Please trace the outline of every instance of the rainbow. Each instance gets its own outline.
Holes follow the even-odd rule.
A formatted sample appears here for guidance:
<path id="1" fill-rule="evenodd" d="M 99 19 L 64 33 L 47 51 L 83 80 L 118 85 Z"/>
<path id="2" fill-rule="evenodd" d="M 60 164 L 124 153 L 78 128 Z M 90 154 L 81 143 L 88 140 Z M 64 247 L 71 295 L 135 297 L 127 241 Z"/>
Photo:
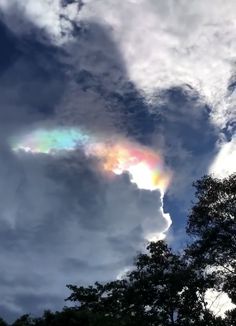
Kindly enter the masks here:
<path id="1" fill-rule="evenodd" d="M 159 189 L 163 195 L 168 186 L 171 178 L 171 174 L 165 166 L 161 155 L 152 149 L 134 142 L 125 140 L 118 137 L 109 141 L 98 136 L 92 135 L 78 128 L 73 127 L 69 128 L 42 129 L 38 129 L 18 137 L 11 140 L 11 145 L 13 150 L 18 152 L 23 151 L 35 153 L 42 153 L 50 155 L 56 155 L 64 153 L 66 151 L 72 151 L 79 148 L 89 157 L 96 157 L 102 170 L 108 173 L 113 173 L 119 175 L 125 172 L 129 173 L 131 182 L 136 184 L 138 188 L 152 191 Z"/>

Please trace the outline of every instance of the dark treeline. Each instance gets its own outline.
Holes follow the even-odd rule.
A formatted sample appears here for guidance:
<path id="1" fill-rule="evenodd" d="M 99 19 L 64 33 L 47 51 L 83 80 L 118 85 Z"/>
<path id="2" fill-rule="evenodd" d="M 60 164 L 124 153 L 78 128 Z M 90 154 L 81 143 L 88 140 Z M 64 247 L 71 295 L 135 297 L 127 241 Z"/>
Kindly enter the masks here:
<path id="1" fill-rule="evenodd" d="M 103 284 L 96 283 L 92 286 L 87 287 L 68 285 L 72 293 L 67 300 L 74 302 L 74 308 L 65 308 L 60 312 L 55 312 L 46 311 L 41 318 L 33 318 L 29 315 L 25 315 L 15 321 L 12 326 L 136 326 L 167 326 L 172 325 L 185 326 L 196 325 L 201 326 L 236 325 L 236 309 L 227 312 L 225 318 L 215 316 L 209 309 L 204 295 L 208 289 L 213 289 L 226 292 L 231 300 L 236 305 L 236 175 L 232 175 L 224 180 L 216 179 L 206 176 L 194 184 L 196 191 L 196 199 L 190 212 L 187 224 L 187 232 L 190 237 L 189 245 L 179 254 L 175 253 L 162 241 L 150 243 L 147 248 L 147 253 L 140 254 L 136 259 L 134 268 L 123 279 Z M 2 319 L 0 326 L 8 325 Z"/>

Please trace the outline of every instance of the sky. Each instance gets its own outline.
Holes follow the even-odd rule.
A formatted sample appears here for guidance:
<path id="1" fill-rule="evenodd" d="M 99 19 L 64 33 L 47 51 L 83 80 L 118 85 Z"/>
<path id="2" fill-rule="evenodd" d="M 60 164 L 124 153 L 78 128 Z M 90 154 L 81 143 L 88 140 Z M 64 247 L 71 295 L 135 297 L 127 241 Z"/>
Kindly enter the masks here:
<path id="1" fill-rule="evenodd" d="M 0 304 L 0 316 L 11 321 L 27 311 L 37 315 L 45 309 L 61 309 L 68 294 L 65 285 L 69 283 L 86 285 L 96 281 L 107 281 L 117 278 L 133 264 L 134 256 L 144 249 L 149 240 L 165 239 L 175 250 L 181 250 L 188 240 L 184 230 L 194 191 L 191 183 L 205 174 L 211 173 L 218 177 L 224 177 L 235 171 L 236 149 L 235 124 L 236 119 L 235 62 L 236 2 L 219 0 L 129 0 L 125 1 L 107 0 L 40 0 L 0 0 L 0 40 L 1 44 L 0 67 L 0 244 L 0 290 L 3 300 Z"/>

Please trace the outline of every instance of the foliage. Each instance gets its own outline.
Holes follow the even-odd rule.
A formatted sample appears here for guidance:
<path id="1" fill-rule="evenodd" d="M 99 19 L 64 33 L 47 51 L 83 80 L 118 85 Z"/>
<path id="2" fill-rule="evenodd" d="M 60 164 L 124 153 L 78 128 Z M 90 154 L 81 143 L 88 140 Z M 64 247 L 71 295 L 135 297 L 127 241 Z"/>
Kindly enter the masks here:
<path id="1" fill-rule="evenodd" d="M 212 276 L 215 277 L 214 281 L 215 287 L 226 292 L 235 304 L 236 302 L 236 173 L 225 179 L 221 180 L 206 176 L 194 184 L 196 188 L 196 196 L 198 200 L 191 210 L 187 226 L 187 233 L 195 238 L 193 242 L 187 249 L 185 253 L 190 257 L 195 268 L 205 270 L 210 266 L 213 271 Z"/>
<path id="2" fill-rule="evenodd" d="M 188 220 L 187 229 L 187 233 L 196 237 L 196 239 L 191 248 L 192 249 L 191 253 L 202 262 L 204 261 L 207 264 L 224 266 L 223 265 L 236 261 L 236 222 L 235 218 L 236 214 L 236 174 L 222 180 L 218 179 L 214 179 L 210 176 L 206 176 L 195 183 L 197 202 L 193 207 Z"/>
<path id="3" fill-rule="evenodd" d="M 186 262 L 186 258 L 173 253 L 163 241 L 149 243 L 147 248 L 148 253 L 139 255 L 136 262 L 135 269 L 126 275 L 127 278 L 102 285 L 97 282 L 94 287 L 78 287 L 70 285 L 68 286 L 72 293 L 68 299 L 80 303 L 80 309 L 88 310 L 94 313 L 101 313 L 107 318 L 117 321 L 117 325 L 150 325 L 154 326 L 189 325 L 217 325 L 221 325 L 221 320 L 214 317 L 206 307 L 206 303 L 204 300 L 204 294 L 209 285 L 201 275 L 193 270 L 191 265 Z"/>
<path id="4" fill-rule="evenodd" d="M 7 324 L 1 317 L 0 320 L 0 326 L 7 326 Z"/>

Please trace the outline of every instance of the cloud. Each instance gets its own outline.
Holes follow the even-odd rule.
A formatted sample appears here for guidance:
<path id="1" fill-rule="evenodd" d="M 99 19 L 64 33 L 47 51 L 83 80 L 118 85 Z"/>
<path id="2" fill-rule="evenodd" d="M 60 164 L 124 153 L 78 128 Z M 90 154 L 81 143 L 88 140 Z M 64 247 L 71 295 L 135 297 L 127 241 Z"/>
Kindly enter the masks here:
<path id="1" fill-rule="evenodd" d="M 132 264 L 132 257 L 143 247 L 146 237 L 156 230 L 155 236 L 161 236 L 168 222 L 162 210 L 162 203 L 159 192 L 140 191 L 129 180 L 128 175 L 117 176 L 110 180 L 101 175 L 94 160 L 86 158 L 78 151 L 63 157 L 52 157 L 27 153 L 14 154 L 8 147 L 8 138 L 37 128 L 60 126 L 81 126 L 94 133 L 99 132 L 109 139 L 115 134 L 160 150 L 174 171 L 174 181 L 170 193 L 186 198 L 191 195 L 186 191 L 188 181 L 205 171 L 212 160 L 212 148 L 216 140 L 215 131 L 210 122 L 208 109 L 200 97 L 206 93 L 210 102 L 208 82 L 200 89 L 203 79 L 210 76 L 209 69 L 205 72 L 203 63 L 194 69 L 195 60 L 189 61 L 187 51 L 173 48 L 172 40 L 179 39 L 179 44 L 185 39 L 184 28 L 175 35 L 173 30 L 159 26 L 171 21 L 164 4 L 156 11 L 151 9 L 154 3 L 145 1 L 107 2 L 96 2 L 86 1 L 79 13 L 77 5 L 63 5 L 58 1 L 44 1 L 37 4 L 33 1 L 14 1 L 14 6 L 9 7 L 9 2 L 0 0 L 3 20 L 8 27 L 7 36 L 11 38 L 16 49 L 16 55 L 1 72 L 0 82 L 2 89 L 0 100 L 1 147 L 2 153 L 0 165 L 1 185 L 1 229 L 2 249 L 0 258 L 1 264 L 1 291 L 6 301 L 2 311 L 18 314 L 28 311 L 38 313 L 36 305 L 41 309 L 48 307 L 47 300 L 57 297 L 55 307 L 65 298 L 65 283 L 89 283 L 95 280 L 108 280 Z M 161 19 L 159 12 L 163 12 L 165 20 Z M 146 100 L 151 93 L 152 103 Z M 182 83 L 193 85 L 182 87 Z M 156 88 L 160 90 L 156 97 Z M 41 304 L 45 297 L 45 306 Z"/>
<path id="2" fill-rule="evenodd" d="M 104 107 L 104 93 L 102 100 L 98 98 L 98 92 L 93 90 L 100 85 L 104 85 L 103 89 L 116 88 L 123 94 L 128 85 L 124 81 L 131 80 L 144 97 L 148 104 L 145 109 L 155 114 L 160 114 L 156 110 L 162 106 L 162 90 L 171 89 L 177 87 L 185 89 L 186 94 L 191 97 L 193 93 L 198 94 L 198 100 L 202 105 L 207 104 L 210 109 L 210 122 L 221 129 L 227 128 L 231 133 L 231 127 L 235 121 L 235 57 L 236 43 L 234 42 L 236 5 L 234 0 L 229 0 L 226 5 L 223 0 L 209 1 L 206 6 L 205 1 L 175 1 L 131 0 L 120 3 L 114 0 L 106 1 L 85 0 L 82 7 L 80 2 L 46 1 L 36 6 L 34 1 L 28 0 L 26 4 L 15 0 L 15 4 L 24 14 L 25 20 L 33 21 L 41 29 L 45 30 L 54 42 L 64 47 L 69 54 L 69 61 L 71 65 L 78 67 L 77 81 L 85 83 L 86 77 L 90 84 L 90 89 L 87 93 L 76 90 L 78 97 L 90 102 L 88 108 L 92 106 L 92 99 L 99 100 Z M 116 46 L 110 44 L 109 48 L 116 51 L 107 52 L 108 44 L 104 44 L 102 40 L 109 40 L 101 31 L 106 29 L 112 37 Z M 0 5 L 6 17 L 12 10 L 8 2 L 1 0 Z M 118 71 L 112 63 L 117 63 L 118 53 L 122 54 L 122 64 L 117 65 L 123 67 L 123 71 Z M 105 120 L 114 128 L 107 117 L 107 111 L 104 118 L 102 109 L 100 120 Z M 68 93 L 75 91 L 75 86 L 72 82 Z M 68 116 L 68 104 L 64 110 L 63 117 Z M 68 28 L 64 28 L 62 19 L 67 20 Z M 5 21 L 14 30 L 11 19 Z M 97 24 L 104 26 L 95 33 Z M 91 91 L 91 71 L 93 75 L 93 88 Z M 118 106 L 114 100 L 112 111 Z M 74 110 L 73 115 L 82 113 Z M 103 62 L 97 62 L 103 56 Z M 24 30 L 17 28 L 19 30 L 24 34 Z M 94 54 L 87 57 L 88 53 Z"/>
<path id="3" fill-rule="evenodd" d="M 33 24 L 44 33 L 48 34 L 53 41 L 58 44 L 62 43 L 64 39 L 68 40 L 70 38 L 73 28 L 73 26 L 70 21 L 75 18 L 80 7 L 77 2 L 64 6 L 61 0 L 45 0 L 41 2 L 37 2 L 30 0 L 23 1 L 14 0 L 10 2 L 6 0 L 0 0 L 0 8 L 3 12 L 3 19 L 11 30 L 18 35 L 30 35 L 33 30 L 28 28 L 29 24 Z"/>
<path id="4" fill-rule="evenodd" d="M 227 88 L 231 85 L 234 85 L 236 44 L 234 38 L 236 28 L 235 21 L 236 4 L 234 0 L 229 0 L 226 5 L 224 0 L 210 1 L 206 4 L 204 0 L 198 1 L 164 1 L 143 0 L 139 1 L 131 0 L 120 3 L 114 0 L 106 1 L 94 1 L 90 0 L 84 1 L 84 6 L 77 2 L 65 3 L 58 0 L 48 0 L 37 4 L 32 0 L 24 2 L 16 0 L 10 6 L 9 1 L 1 0 L 0 6 L 4 13 L 5 21 L 16 33 L 27 33 L 28 29 L 24 28 L 25 18 L 34 23 L 37 27 L 46 31 L 56 43 L 61 44 L 73 39 L 73 32 L 74 24 L 80 25 L 82 21 L 95 21 L 108 26 L 123 55 L 129 77 L 139 89 L 143 91 L 150 100 L 156 100 L 155 94 L 160 90 L 170 88 L 174 86 L 191 85 L 212 108 L 211 119 L 217 126 L 222 127 L 235 120 L 234 100 L 235 96 L 234 88 Z M 16 9 L 25 15 L 21 19 L 21 23 L 9 18 L 12 12 L 16 13 Z"/>
<path id="5" fill-rule="evenodd" d="M 43 121 L 53 114 L 55 108 L 63 94 L 65 79 L 65 70 L 58 57 L 58 53 L 57 49 L 49 44 L 44 45 L 34 38 L 24 39 L 14 36 L 2 23 L 0 26 L 0 36 L 4 44 L 8 44 L 4 51 L 5 55 L 4 63 L 0 70 L 0 85 L 2 90 L 0 95 L 1 111 L 0 109 L 1 131 L 1 143 L 6 143 L 6 139 L 13 133 L 18 132 L 22 129 L 29 128 L 30 125 Z"/>
<path id="6" fill-rule="evenodd" d="M 145 237 L 155 230 L 159 233 L 167 228 L 167 222 L 159 208 L 161 204 L 159 192 L 140 191 L 135 185 L 131 184 L 127 175 L 117 176 L 111 180 L 106 178 L 97 171 L 96 162 L 85 158 L 81 153 L 77 152 L 66 157 L 56 158 L 45 155 L 21 153 L 17 156 L 10 154 L 0 166 L 1 183 L 0 190 L 2 195 L 0 220 L 1 224 L 1 275 L 0 286 L 2 295 L 6 298 L 5 305 L 11 313 L 22 313 L 30 309 L 34 314 L 47 307 L 47 302 L 51 296 L 61 298 L 60 306 L 66 296 L 65 283 L 78 283 L 87 284 L 96 280 L 105 281 L 116 277 L 119 271 L 132 263 L 132 258 L 138 251 L 143 249 Z M 37 309 L 27 300 L 16 299 L 23 296 L 27 298 L 44 296 L 45 301 L 37 304 Z M 14 283 L 14 291 L 11 290 Z"/>
<path id="7" fill-rule="evenodd" d="M 236 137 L 234 137 L 229 141 L 224 141 L 219 145 L 219 149 L 218 153 L 216 157 L 212 163 L 209 169 L 209 172 L 220 178 L 224 178 L 230 175 L 231 174 L 235 173 L 236 152 Z"/>
<path id="8" fill-rule="evenodd" d="M 79 18 L 98 20 L 111 27 L 115 39 L 122 51 L 130 79 L 153 100 L 153 95 L 157 91 L 175 86 L 189 85 L 195 89 L 200 95 L 212 108 L 211 119 L 217 126 L 222 127 L 235 118 L 233 95 L 228 93 L 228 87 L 232 82 L 235 71 L 235 55 L 236 45 L 234 41 L 235 29 L 235 18 L 236 6 L 235 1 L 227 1 L 227 5 L 223 0 L 209 1 L 206 5 L 205 1 L 154 1 L 150 0 L 136 1 L 128 1 L 120 3 L 112 1 L 88 1 L 84 7 Z"/>

